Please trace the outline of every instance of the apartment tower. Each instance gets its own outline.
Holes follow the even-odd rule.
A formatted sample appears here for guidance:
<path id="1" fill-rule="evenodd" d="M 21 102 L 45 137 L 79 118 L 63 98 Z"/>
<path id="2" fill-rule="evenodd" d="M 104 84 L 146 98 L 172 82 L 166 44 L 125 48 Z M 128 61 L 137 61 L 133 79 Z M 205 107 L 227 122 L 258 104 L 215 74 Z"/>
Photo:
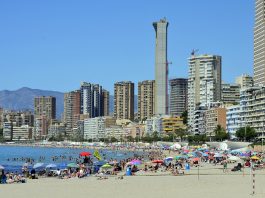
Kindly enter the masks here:
<path id="1" fill-rule="evenodd" d="M 147 80 L 138 83 L 138 119 L 141 121 L 143 121 L 152 117 L 154 114 L 155 96 L 154 98 L 155 88 L 155 81 L 153 80 Z"/>
<path id="2" fill-rule="evenodd" d="M 188 90 L 188 124 L 191 130 L 194 124 L 194 112 L 197 106 L 206 106 L 211 103 L 221 101 L 221 56 L 211 55 L 199 55 L 197 56 L 193 54 L 189 59 L 189 67 Z"/>
<path id="3" fill-rule="evenodd" d="M 118 82 L 114 84 L 114 117 L 117 119 L 125 119 L 134 120 L 134 83 L 133 83 L 130 81 L 121 81 L 123 82 Z"/>
<path id="4" fill-rule="evenodd" d="M 167 31 L 168 23 L 165 18 L 157 22 L 154 22 L 153 25 L 156 33 L 156 37 L 155 58 L 155 114 L 158 115 L 166 115 L 168 112 L 168 72 L 167 51 Z"/>
<path id="5" fill-rule="evenodd" d="M 181 116 L 183 112 L 185 112 L 187 109 L 187 103 L 188 85 L 188 79 L 184 78 L 175 78 L 177 79 L 172 79 L 169 81 L 170 87 L 170 114 L 174 116 Z"/>
<path id="6" fill-rule="evenodd" d="M 254 80 L 255 86 L 265 86 L 265 0 L 256 0 L 255 9 L 255 18 L 254 37 Z"/>

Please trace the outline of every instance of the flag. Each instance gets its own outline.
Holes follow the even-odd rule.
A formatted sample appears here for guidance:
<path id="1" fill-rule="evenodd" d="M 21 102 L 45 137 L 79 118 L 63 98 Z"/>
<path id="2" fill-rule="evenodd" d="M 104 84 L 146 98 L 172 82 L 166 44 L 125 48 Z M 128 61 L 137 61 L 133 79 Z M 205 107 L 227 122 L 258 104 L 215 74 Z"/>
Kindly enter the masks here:
<path id="1" fill-rule="evenodd" d="M 102 160 L 102 158 L 98 150 L 95 150 L 93 154 L 93 156 L 97 158 L 98 160 Z"/>

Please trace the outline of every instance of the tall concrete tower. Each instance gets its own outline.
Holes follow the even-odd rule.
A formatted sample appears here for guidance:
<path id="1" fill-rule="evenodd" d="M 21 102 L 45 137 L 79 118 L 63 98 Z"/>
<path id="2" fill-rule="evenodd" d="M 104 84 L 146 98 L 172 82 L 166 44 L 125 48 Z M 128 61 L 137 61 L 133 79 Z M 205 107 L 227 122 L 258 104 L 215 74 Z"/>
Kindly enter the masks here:
<path id="1" fill-rule="evenodd" d="M 165 18 L 163 19 L 162 19 L 158 22 L 154 22 L 153 24 L 156 34 L 156 40 L 155 61 L 155 114 L 158 115 L 164 115 L 168 114 L 168 73 L 167 52 L 167 31 L 168 23 Z"/>
<path id="2" fill-rule="evenodd" d="M 255 9 L 255 18 L 254 37 L 254 82 L 255 86 L 265 86 L 265 0 L 256 0 Z"/>

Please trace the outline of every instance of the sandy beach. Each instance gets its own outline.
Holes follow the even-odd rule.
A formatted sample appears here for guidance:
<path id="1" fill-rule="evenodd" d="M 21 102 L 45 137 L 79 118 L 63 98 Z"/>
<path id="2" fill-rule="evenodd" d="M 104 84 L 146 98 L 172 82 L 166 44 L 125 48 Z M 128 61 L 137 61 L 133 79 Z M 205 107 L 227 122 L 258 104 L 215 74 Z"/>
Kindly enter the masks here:
<path id="1" fill-rule="evenodd" d="M 70 179 L 44 178 L 36 180 L 27 180 L 27 184 L 20 184 L 0 185 L 0 197 L 11 198 L 17 197 L 22 198 L 34 197 L 41 198 L 54 197 L 75 198 L 96 197 L 105 198 L 110 197 L 121 198 L 142 197 L 149 198 L 184 197 L 191 198 L 200 197 L 209 198 L 238 197 L 243 198 L 248 197 L 265 197 L 265 190 L 264 186 L 265 180 L 265 170 L 256 170 L 256 194 L 252 196 L 252 181 L 249 169 L 245 169 L 245 174 L 242 172 L 233 172 L 223 173 L 221 166 L 214 167 L 211 165 L 206 165 L 199 169 L 200 175 L 198 179 L 198 168 L 193 168 L 183 176 L 172 176 L 168 173 L 140 173 L 136 176 L 127 176 L 122 180 L 118 180 L 116 176 L 111 176 L 107 179 L 99 180 L 94 176 L 90 176 L 82 179 L 74 178 Z M 235 164 L 229 164 L 230 169 Z"/>

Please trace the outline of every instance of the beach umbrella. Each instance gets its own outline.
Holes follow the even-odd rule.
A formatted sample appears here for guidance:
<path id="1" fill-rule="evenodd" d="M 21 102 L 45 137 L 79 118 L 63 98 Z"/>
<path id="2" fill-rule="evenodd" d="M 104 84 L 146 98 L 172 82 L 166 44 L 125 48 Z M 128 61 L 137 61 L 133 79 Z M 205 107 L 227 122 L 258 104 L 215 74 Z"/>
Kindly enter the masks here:
<path id="1" fill-rule="evenodd" d="M 111 165 L 107 163 L 108 164 L 104 164 L 103 166 L 100 167 L 104 169 L 109 169 L 113 167 Z"/>
<path id="2" fill-rule="evenodd" d="M 78 155 L 83 156 L 90 156 L 92 154 L 89 152 L 84 152 L 86 151 L 82 152 Z"/>
<path id="3" fill-rule="evenodd" d="M 152 163 L 163 163 L 163 160 L 153 160 Z"/>
<path id="4" fill-rule="evenodd" d="M 67 165 L 66 163 L 62 163 L 58 165 L 58 168 L 60 169 L 64 169 L 68 166 Z"/>
<path id="5" fill-rule="evenodd" d="M 199 158 L 194 158 L 191 160 L 195 161 L 199 161 Z"/>
<path id="6" fill-rule="evenodd" d="M 260 158 L 256 156 L 252 156 L 251 159 L 254 160 L 260 160 Z"/>
<path id="7" fill-rule="evenodd" d="M 133 160 L 130 162 L 128 162 L 132 165 L 139 165 L 143 163 L 139 160 Z"/>
<path id="8" fill-rule="evenodd" d="M 44 163 L 37 163 L 32 167 L 35 169 L 40 168 L 44 166 Z"/>
<path id="9" fill-rule="evenodd" d="M 216 158 L 219 158 L 223 156 L 221 155 L 223 154 L 217 153 L 213 156 Z"/>
<path id="10" fill-rule="evenodd" d="M 167 157 L 163 160 L 168 161 L 172 161 L 173 159 L 173 157 Z"/>
<path id="11" fill-rule="evenodd" d="M 24 163 L 23 166 L 24 167 L 28 167 L 28 163 Z"/>
<path id="12" fill-rule="evenodd" d="M 45 167 L 47 168 L 51 168 L 49 169 L 53 168 L 56 168 L 58 166 L 55 164 L 50 164 Z"/>
<path id="13" fill-rule="evenodd" d="M 203 158 L 204 157 L 208 157 L 209 155 L 206 153 L 202 153 Z"/>
<path id="14" fill-rule="evenodd" d="M 239 161 L 241 159 L 239 157 L 235 156 L 230 156 L 228 159 L 228 160 L 233 161 Z"/>
<path id="15" fill-rule="evenodd" d="M 4 169 L 4 168 L 1 164 L 0 166 L 0 170 Z"/>
<path id="16" fill-rule="evenodd" d="M 80 168 L 78 167 L 80 166 L 75 163 L 71 163 L 67 164 L 67 167 L 72 168 Z"/>
<path id="17" fill-rule="evenodd" d="M 95 166 L 102 166 L 107 163 L 106 162 L 106 161 L 97 161 L 92 164 Z"/>

